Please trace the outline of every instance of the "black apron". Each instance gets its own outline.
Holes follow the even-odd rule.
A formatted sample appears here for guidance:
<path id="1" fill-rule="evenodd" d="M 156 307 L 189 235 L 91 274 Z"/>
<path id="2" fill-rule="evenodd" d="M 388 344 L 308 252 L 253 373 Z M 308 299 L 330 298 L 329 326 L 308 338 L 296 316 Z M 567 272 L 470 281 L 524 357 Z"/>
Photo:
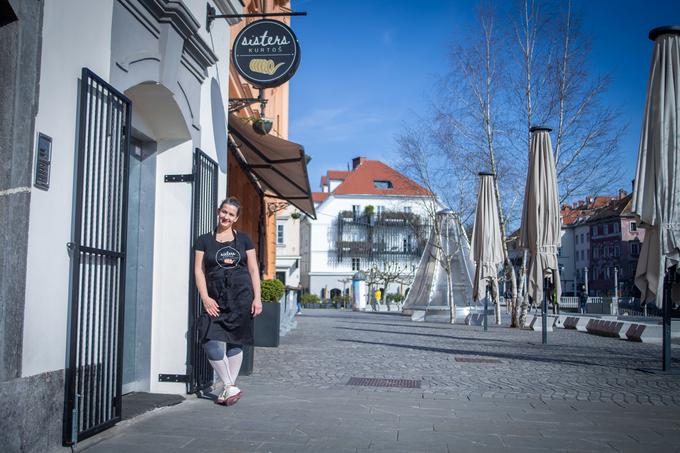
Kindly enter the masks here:
<path id="1" fill-rule="evenodd" d="M 215 267 L 205 275 L 208 295 L 218 303 L 220 312 L 217 317 L 212 317 L 201 307 L 202 312 L 198 320 L 198 329 L 200 342 L 211 340 L 224 341 L 231 344 L 251 345 L 253 341 L 253 319 L 251 315 L 251 309 L 254 296 L 250 274 L 247 267 L 247 263 L 239 263 L 232 268 Z M 234 241 L 225 244 L 239 252 L 244 261 L 246 256 L 245 244 L 237 232 Z M 208 258 L 204 253 L 204 259 Z"/>

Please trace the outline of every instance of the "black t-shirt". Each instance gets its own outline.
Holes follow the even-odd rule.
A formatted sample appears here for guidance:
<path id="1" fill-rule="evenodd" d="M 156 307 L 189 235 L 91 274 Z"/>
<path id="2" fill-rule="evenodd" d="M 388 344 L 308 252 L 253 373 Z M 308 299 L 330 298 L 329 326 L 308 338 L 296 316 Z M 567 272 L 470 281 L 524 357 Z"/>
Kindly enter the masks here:
<path id="1" fill-rule="evenodd" d="M 235 231 L 233 241 L 220 242 L 216 240 L 213 233 L 208 233 L 201 236 L 196 240 L 194 250 L 204 252 L 203 261 L 206 275 L 212 274 L 220 268 L 226 271 L 232 269 L 247 268 L 247 256 L 245 252 L 255 248 L 250 238 L 246 234 Z"/>

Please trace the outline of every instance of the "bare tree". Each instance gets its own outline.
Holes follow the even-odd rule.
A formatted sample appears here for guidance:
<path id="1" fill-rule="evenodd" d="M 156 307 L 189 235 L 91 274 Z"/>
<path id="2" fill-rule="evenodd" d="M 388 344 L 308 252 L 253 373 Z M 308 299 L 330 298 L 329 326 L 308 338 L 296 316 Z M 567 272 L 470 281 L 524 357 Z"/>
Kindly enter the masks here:
<path id="1" fill-rule="evenodd" d="M 411 128 L 404 134 L 397 138 L 400 160 L 397 166 L 399 170 L 424 187 L 433 196 L 422 199 L 422 209 L 427 218 L 427 222 L 431 227 L 430 234 L 431 248 L 427 249 L 432 256 L 427 257 L 435 260 L 445 273 L 447 282 L 446 303 L 449 310 L 449 322 L 455 323 L 456 304 L 453 295 L 453 260 L 461 251 L 461 247 L 453 247 L 448 239 L 450 224 L 444 221 L 440 212 L 444 206 L 453 207 L 455 222 L 461 222 L 461 218 L 469 219 L 473 214 L 474 204 L 471 210 L 468 198 L 472 195 L 468 189 L 469 173 L 456 166 L 449 160 L 451 155 L 442 151 L 428 133 L 427 125 L 419 129 Z M 440 199 L 434 194 L 442 194 Z"/>
<path id="2" fill-rule="evenodd" d="M 488 170 L 496 174 L 494 191 L 499 208 L 499 219 L 504 249 L 504 278 L 511 286 L 512 326 L 518 326 L 523 322 L 518 300 L 526 301 L 525 290 L 518 291 L 517 275 L 508 253 L 508 229 L 518 224 L 526 173 L 531 125 L 553 126 L 554 145 L 561 201 L 603 191 L 619 180 L 619 164 L 615 153 L 624 127 L 620 127 L 618 110 L 604 104 L 603 97 L 611 77 L 594 75 L 589 67 L 590 48 L 587 37 L 583 35 L 571 2 L 552 2 L 537 0 L 516 0 L 507 12 L 509 20 L 499 25 L 497 13 L 490 9 L 479 9 L 478 28 L 451 51 L 451 69 L 437 85 L 432 117 L 419 119 L 418 126 L 407 129 L 398 139 L 403 171 L 439 196 L 468 223 L 474 210 L 474 181 L 479 170 Z"/>
<path id="3" fill-rule="evenodd" d="M 592 77 L 588 69 L 590 46 L 587 38 L 582 35 L 570 1 L 555 4 L 533 0 L 518 0 L 512 13 L 515 47 L 519 57 L 515 59 L 513 99 L 514 111 L 521 112 L 525 121 L 515 121 L 514 124 L 526 126 L 514 130 L 515 142 L 523 145 L 514 160 L 524 162 L 528 152 L 531 126 L 545 124 L 554 127 L 555 145 L 554 149 L 561 203 L 573 197 L 601 192 L 620 179 L 618 158 L 614 155 L 625 126 L 618 126 L 618 110 L 602 105 L 601 99 L 611 79 L 608 75 Z M 520 272 L 520 290 L 521 308 L 516 304 L 512 307 L 513 325 L 524 323 L 527 307 L 527 297 L 524 285 L 527 254 L 524 252 Z"/>

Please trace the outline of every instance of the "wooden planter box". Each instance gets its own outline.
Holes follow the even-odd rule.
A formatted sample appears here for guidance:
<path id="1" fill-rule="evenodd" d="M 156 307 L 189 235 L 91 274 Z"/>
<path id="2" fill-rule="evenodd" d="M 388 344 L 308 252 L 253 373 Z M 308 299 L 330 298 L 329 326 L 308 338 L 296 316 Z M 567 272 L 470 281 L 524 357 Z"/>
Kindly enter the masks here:
<path id="1" fill-rule="evenodd" d="M 278 347 L 280 339 L 280 312 L 281 310 L 280 303 L 262 302 L 263 310 L 261 314 L 255 318 L 254 325 L 254 346 L 261 347 Z"/>

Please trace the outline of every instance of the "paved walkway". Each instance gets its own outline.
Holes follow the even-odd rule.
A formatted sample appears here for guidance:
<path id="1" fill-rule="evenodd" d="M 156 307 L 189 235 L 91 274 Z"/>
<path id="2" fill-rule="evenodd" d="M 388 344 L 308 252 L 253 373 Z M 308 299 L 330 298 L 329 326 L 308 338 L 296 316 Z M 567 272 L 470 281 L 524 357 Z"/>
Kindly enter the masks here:
<path id="1" fill-rule="evenodd" d="M 215 405 L 208 399 L 190 398 L 182 404 L 152 412 L 120 425 L 83 445 L 88 453 L 119 452 L 314 452 L 318 451 L 363 452 L 544 451 L 680 451 L 680 377 L 642 373 L 638 368 L 660 368 L 660 346 L 600 337 L 559 329 L 549 335 L 549 345 L 542 346 L 540 333 L 494 326 L 486 333 L 479 327 L 411 322 L 396 314 L 355 313 L 332 310 L 307 310 L 298 320 L 298 328 L 282 339 L 280 348 L 257 348 L 253 375 L 238 380 L 245 396 L 237 405 L 228 408 Z M 346 385 L 351 377 L 396 379 L 420 381 L 420 388 L 382 388 Z"/>

